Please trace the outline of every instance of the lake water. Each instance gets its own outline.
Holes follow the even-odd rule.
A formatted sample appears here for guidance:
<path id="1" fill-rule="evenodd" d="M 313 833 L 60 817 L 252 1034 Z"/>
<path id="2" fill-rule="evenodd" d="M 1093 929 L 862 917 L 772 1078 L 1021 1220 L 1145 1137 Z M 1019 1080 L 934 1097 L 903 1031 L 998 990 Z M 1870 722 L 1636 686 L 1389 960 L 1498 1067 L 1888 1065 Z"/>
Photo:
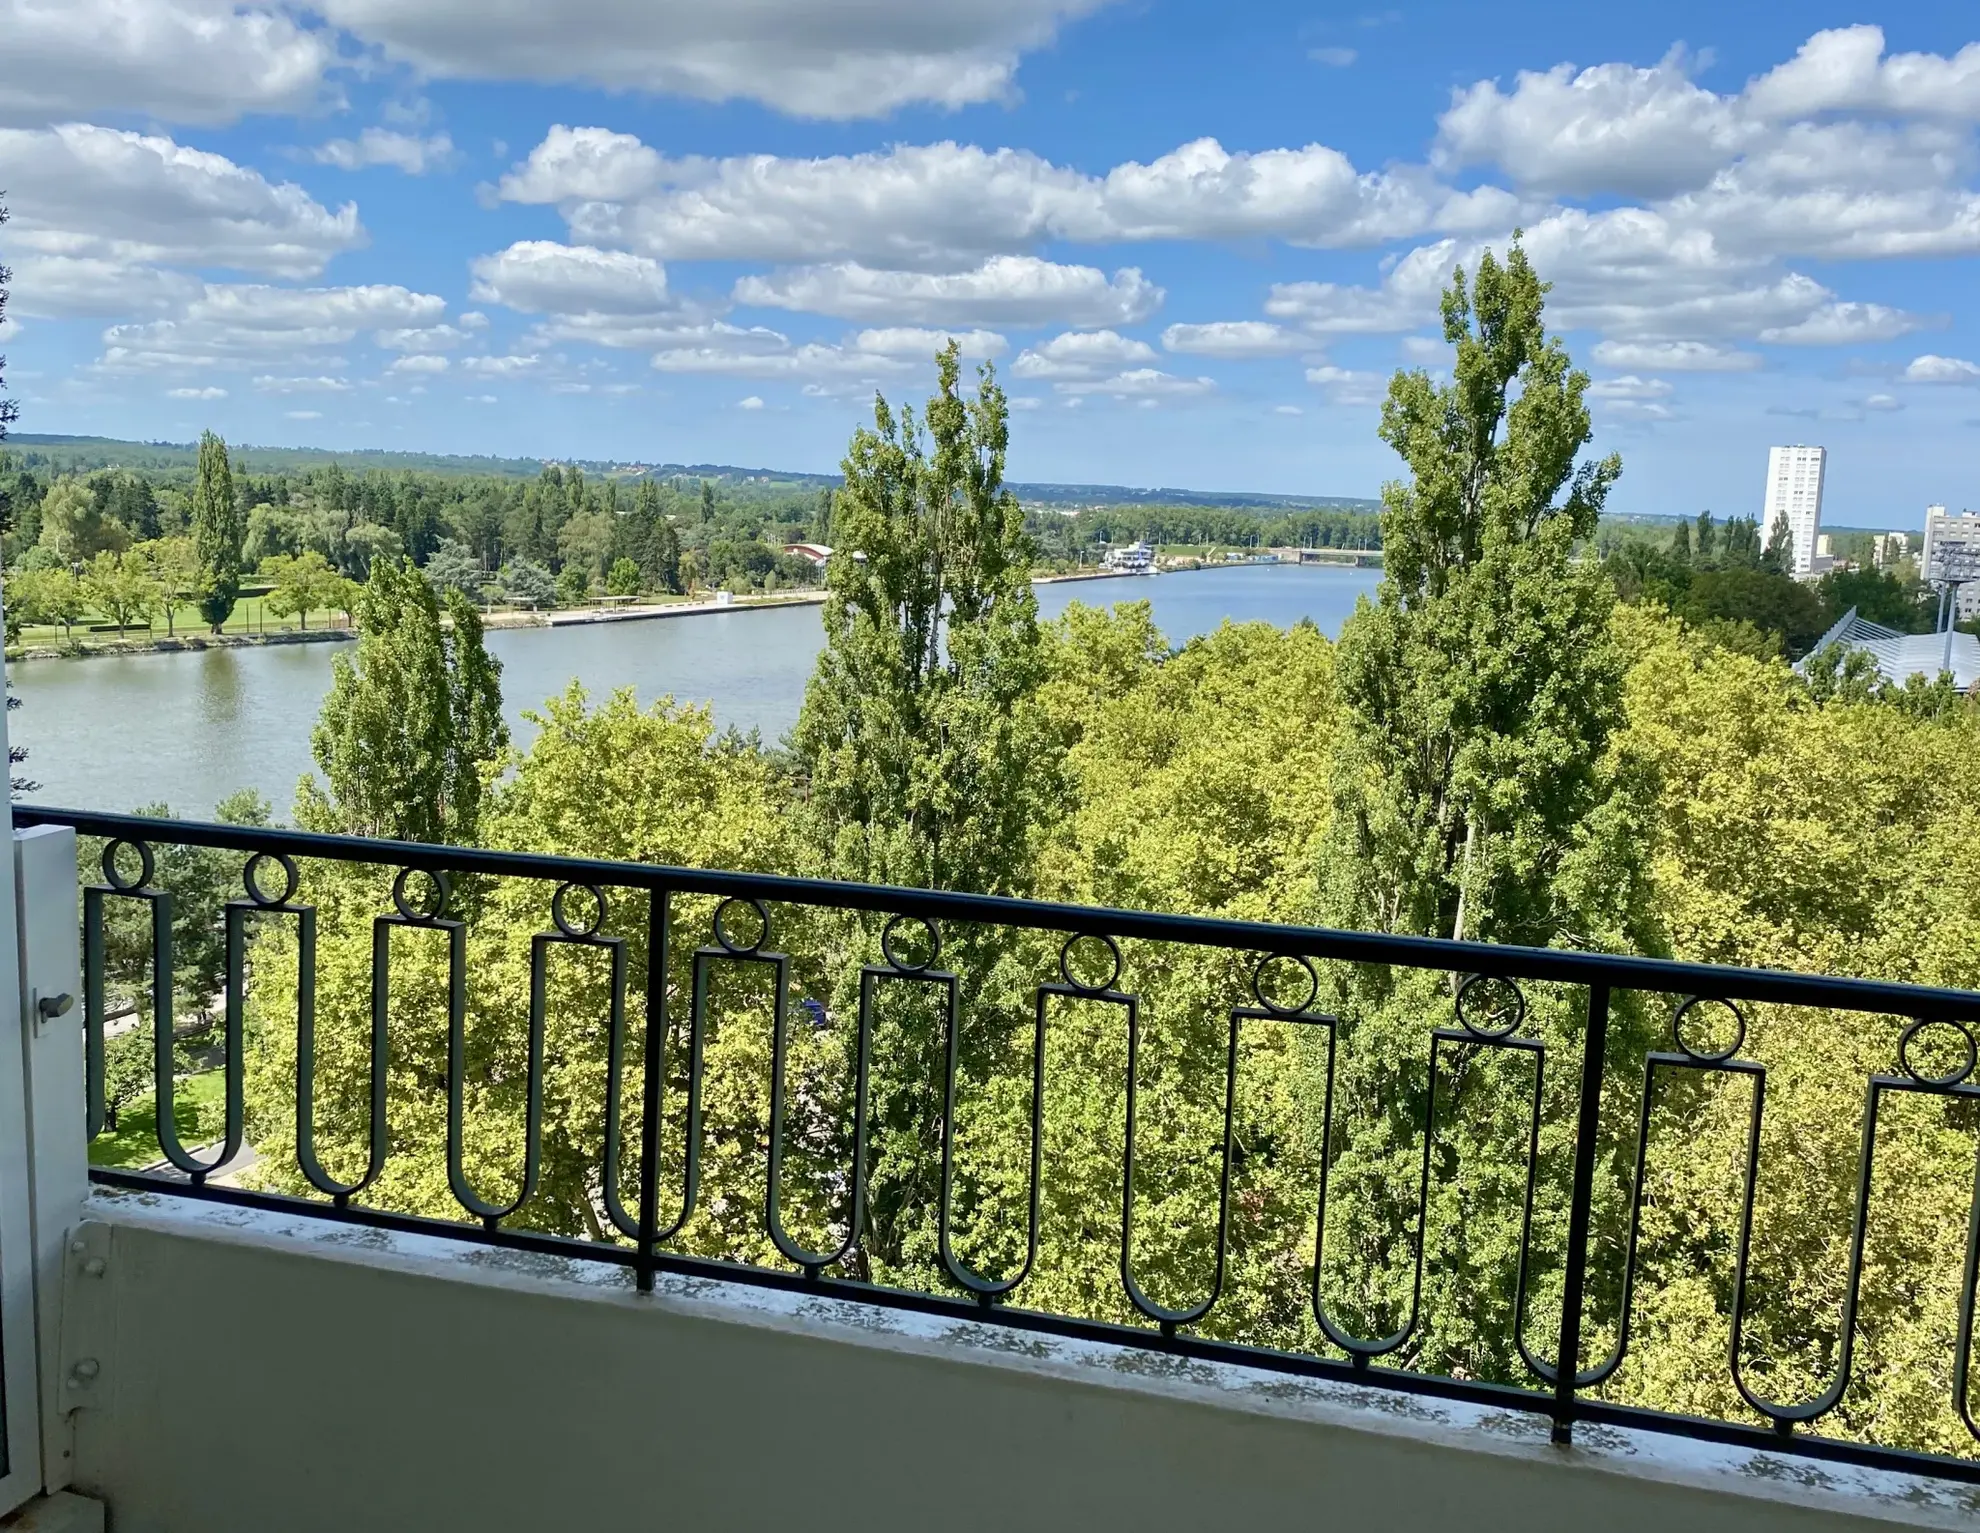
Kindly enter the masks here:
<path id="1" fill-rule="evenodd" d="M 12 740 L 31 752 L 24 772 L 42 786 L 31 798 L 63 807 L 120 810 L 162 801 L 196 818 L 238 787 L 257 788 L 286 817 L 299 778 L 313 767 L 308 739 L 330 681 L 332 659 L 348 645 L 318 644 L 11 663 L 7 670 L 23 705 L 8 719 Z M 494 631 L 488 646 L 502 662 L 505 703 L 517 744 L 526 745 L 535 731 L 519 716 L 578 678 L 596 698 L 630 685 L 644 703 L 665 695 L 713 704 L 718 722 L 777 739 L 794 724 L 823 635 L 820 608 L 807 605 L 628 623 Z M 1339 568 L 1254 566 L 1039 586 L 1040 614 L 1055 618 L 1074 600 L 1093 606 L 1148 598 L 1163 634 L 1178 644 L 1231 620 L 1291 625 L 1306 617 L 1334 635 L 1361 595 L 1374 592 L 1380 572 Z"/>

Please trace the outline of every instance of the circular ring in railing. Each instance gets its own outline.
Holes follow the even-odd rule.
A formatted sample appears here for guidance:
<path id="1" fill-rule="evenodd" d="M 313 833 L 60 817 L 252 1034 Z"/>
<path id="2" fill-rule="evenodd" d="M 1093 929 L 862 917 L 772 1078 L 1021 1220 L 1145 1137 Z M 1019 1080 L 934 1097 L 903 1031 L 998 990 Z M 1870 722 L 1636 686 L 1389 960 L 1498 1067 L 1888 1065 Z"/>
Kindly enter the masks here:
<path id="1" fill-rule="evenodd" d="M 1960 1085 L 1972 1075 L 1980 1061 L 1980 1050 L 1970 1029 L 1963 1023 L 1935 1020 L 1921 1020 L 1908 1027 L 1901 1037 L 1899 1048 L 1900 1063 L 1906 1074 L 1919 1084 L 1931 1088 L 1945 1089 Z M 1928 1029 L 1942 1026 L 1952 1028 L 1963 1043 L 1963 1058 L 1955 1069 L 1944 1075 L 1936 1076 L 1924 1074 L 1912 1061 L 1911 1048 L 1916 1037 Z"/>
<path id="2" fill-rule="evenodd" d="M 1461 983 L 1455 998 L 1456 1018 L 1468 1034 L 1479 1039 L 1489 1041 L 1507 1038 L 1516 1032 L 1526 1018 L 1527 1006 L 1524 994 L 1516 983 L 1500 976 L 1473 974 Z M 1491 1006 L 1483 997 L 1473 1000 L 1472 990 L 1479 985 L 1502 986 L 1509 994 L 1510 1006 L 1496 1012 L 1507 1017 L 1502 1025 L 1486 1025 L 1473 1019 L 1469 1008 L 1474 1005 Z"/>
<path id="3" fill-rule="evenodd" d="M 435 923 L 445 916 L 451 893 L 451 885 L 447 874 L 437 870 L 405 868 L 398 873 L 392 888 L 392 900 L 400 915 L 411 924 L 425 925 Z M 428 880 L 432 898 L 430 907 L 422 910 L 412 905 L 409 882 L 416 873 Z"/>
<path id="4" fill-rule="evenodd" d="M 1676 1047 L 1693 1061 L 1704 1064 L 1720 1063 L 1733 1058 L 1743 1046 L 1747 1029 L 1747 1021 L 1742 1011 L 1731 1001 L 1713 997 L 1693 996 L 1682 1003 L 1672 1021 L 1672 1038 Z M 1707 1005 L 1721 1005 L 1733 1018 L 1735 1025 L 1731 1041 L 1722 1049 L 1712 1050 L 1695 1047 L 1685 1036 L 1685 1020 L 1695 1009 Z"/>
<path id="5" fill-rule="evenodd" d="M 299 873 L 295 862 L 285 854 L 277 852 L 259 852 L 249 859 L 243 871 L 243 884 L 248 897 L 257 906 L 266 909 L 285 908 L 299 889 Z M 271 897 L 260 883 L 260 873 L 264 864 L 274 862 L 283 872 L 285 883 L 279 895 Z"/>
<path id="6" fill-rule="evenodd" d="M 1277 1016 L 1294 1016 L 1306 1011 L 1316 998 L 1318 985 L 1317 974 L 1311 962 L 1301 955 L 1274 954 L 1262 958 L 1252 971 L 1251 988 L 1260 1007 Z M 1282 964 L 1293 965 L 1304 974 L 1305 994 L 1290 1005 L 1274 998 L 1276 992 L 1270 981 L 1271 967 Z"/>
<path id="7" fill-rule="evenodd" d="M 119 892 L 134 892 L 151 884 L 155 873 L 155 857 L 149 843 L 141 840 L 121 838 L 108 842 L 102 856 L 102 867 L 106 883 Z M 133 881 L 122 877 L 119 865 L 119 855 L 127 848 L 136 851 L 140 864 L 139 874 Z"/>
<path id="8" fill-rule="evenodd" d="M 582 940 L 595 936 L 603 927 L 607 913 L 607 900 L 602 887 L 593 884 L 570 881 L 560 885 L 553 896 L 551 912 L 553 923 L 565 937 Z M 566 904 L 567 897 L 575 890 L 582 890 L 593 901 L 589 921 L 572 920 Z"/>
<path id="9" fill-rule="evenodd" d="M 1059 963 L 1060 971 L 1066 983 L 1074 989 L 1086 994 L 1099 994 L 1111 991 L 1121 975 L 1122 958 L 1118 945 L 1110 936 L 1094 933 L 1071 936 L 1062 946 Z M 1097 982 L 1089 982 L 1075 976 L 1073 969 L 1073 954 L 1080 945 L 1089 942 L 1098 943 L 1104 946 L 1111 961 L 1111 968 L 1104 979 Z"/>
<path id="10" fill-rule="evenodd" d="M 896 913 L 884 926 L 881 941 L 882 952 L 889 964 L 901 972 L 918 974 L 927 971 L 939 958 L 941 948 L 940 935 L 934 923 L 926 917 Z M 912 961 L 901 954 L 895 947 L 896 934 L 903 922 L 919 921 L 925 935 L 925 952 L 919 961 Z"/>
<path id="11" fill-rule="evenodd" d="M 771 929 L 770 918 L 765 905 L 760 899 L 733 897 L 723 901 L 715 913 L 714 932 L 717 941 L 726 952 L 737 955 L 755 954 L 769 941 Z M 746 943 L 738 942 L 728 928 L 728 920 L 733 907 L 746 907 L 754 912 L 759 922 L 759 928 L 753 941 Z"/>

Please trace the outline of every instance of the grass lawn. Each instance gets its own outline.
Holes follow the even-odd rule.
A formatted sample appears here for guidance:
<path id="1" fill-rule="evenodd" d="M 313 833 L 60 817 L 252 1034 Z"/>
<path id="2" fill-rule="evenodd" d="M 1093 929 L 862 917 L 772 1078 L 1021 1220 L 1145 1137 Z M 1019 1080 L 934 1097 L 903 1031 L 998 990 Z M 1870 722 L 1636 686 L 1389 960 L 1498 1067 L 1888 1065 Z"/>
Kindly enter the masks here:
<path id="1" fill-rule="evenodd" d="M 67 634 L 59 625 L 25 625 L 19 643 L 36 646 L 59 645 L 67 636 L 88 642 L 138 641 L 168 638 L 167 625 L 161 612 L 149 630 L 133 627 L 120 634 L 110 631 L 93 632 L 90 625 L 101 620 L 93 613 Z M 265 599 L 259 595 L 241 598 L 222 631 L 231 634 L 292 631 L 299 627 L 295 617 L 278 618 L 265 610 Z M 175 609 L 172 637 L 205 635 L 208 628 L 195 606 L 184 605 Z M 342 613 L 319 610 L 308 616 L 310 630 L 345 627 Z"/>
<path id="2" fill-rule="evenodd" d="M 114 1133 L 107 1131 L 88 1146 L 91 1165 L 137 1168 L 163 1159 L 157 1138 L 155 1102 L 150 1096 L 127 1105 L 120 1114 L 118 1128 Z M 189 1147 L 218 1138 L 224 1129 L 224 1071 L 218 1069 L 180 1078 L 175 1084 L 173 1117 L 181 1141 Z"/>

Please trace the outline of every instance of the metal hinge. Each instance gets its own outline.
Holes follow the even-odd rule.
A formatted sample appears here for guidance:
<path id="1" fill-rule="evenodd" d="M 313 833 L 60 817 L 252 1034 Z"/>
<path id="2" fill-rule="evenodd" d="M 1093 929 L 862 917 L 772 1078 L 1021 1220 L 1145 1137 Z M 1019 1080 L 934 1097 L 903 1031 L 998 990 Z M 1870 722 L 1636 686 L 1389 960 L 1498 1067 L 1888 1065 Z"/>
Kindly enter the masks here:
<path id="1" fill-rule="evenodd" d="M 64 1259 L 59 1368 L 60 1409 L 66 1414 L 84 1408 L 102 1408 L 109 1382 L 108 1365 L 114 1333 L 114 1311 L 109 1276 L 113 1253 L 111 1226 L 97 1221 L 87 1221 L 74 1227 L 67 1236 Z"/>

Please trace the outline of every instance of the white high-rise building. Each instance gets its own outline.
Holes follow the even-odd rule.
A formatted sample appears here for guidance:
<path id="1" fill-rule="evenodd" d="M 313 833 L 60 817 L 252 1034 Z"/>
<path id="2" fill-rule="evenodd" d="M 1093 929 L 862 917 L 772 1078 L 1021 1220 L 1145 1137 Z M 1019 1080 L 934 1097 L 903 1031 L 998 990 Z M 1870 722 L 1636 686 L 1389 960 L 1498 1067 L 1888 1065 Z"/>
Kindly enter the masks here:
<path id="1" fill-rule="evenodd" d="M 1798 578 L 1809 579 L 1817 574 L 1817 541 L 1819 537 L 1826 464 L 1826 448 L 1794 445 L 1771 447 L 1764 510 L 1758 528 L 1763 548 L 1771 542 L 1776 524 L 1785 516 L 1793 540 L 1792 574 Z"/>
<path id="2" fill-rule="evenodd" d="M 1958 582 L 1956 597 L 1956 616 L 1963 621 L 1980 615 L 1980 513 L 1965 511 L 1957 515 L 1949 514 L 1945 505 L 1928 506 L 1920 573 L 1935 586 L 1949 577 Z"/>

